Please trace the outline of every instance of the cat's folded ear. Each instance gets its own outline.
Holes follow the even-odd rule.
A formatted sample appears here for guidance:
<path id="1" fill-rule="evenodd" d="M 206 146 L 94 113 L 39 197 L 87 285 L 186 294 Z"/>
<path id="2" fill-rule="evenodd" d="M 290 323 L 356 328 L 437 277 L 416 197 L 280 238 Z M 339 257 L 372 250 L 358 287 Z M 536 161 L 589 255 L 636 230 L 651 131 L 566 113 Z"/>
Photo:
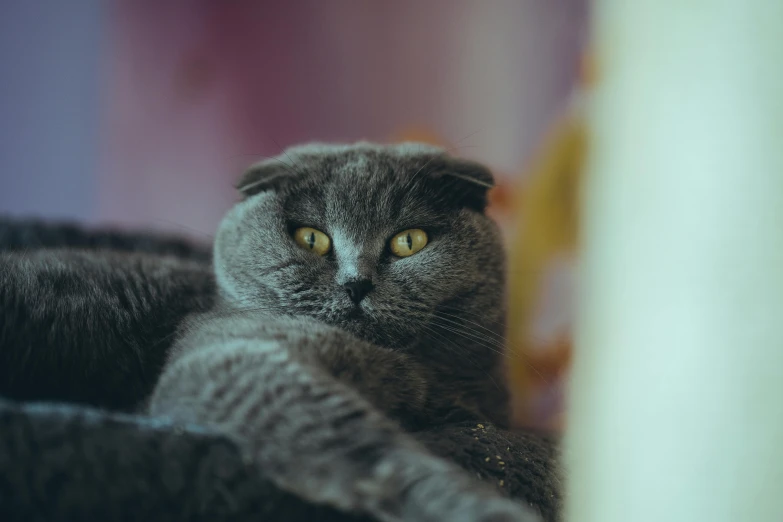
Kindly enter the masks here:
<path id="1" fill-rule="evenodd" d="M 443 156 L 441 160 L 436 162 L 437 166 L 430 172 L 430 177 L 437 181 L 438 191 L 444 196 L 458 205 L 482 212 L 486 209 L 488 202 L 488 191 L 495 186 L 494 177 L 488 168 L 477 162 L 447 156 Z"/>
<path id="2" fill-rule="evenodd" d="M 242 176 L 236 187 L 245 198 L 266 191 L 278 189 L 284 183 L 296 176 L 291 167 L 281 160 L 276 158 L 266 159 L 254 164 L 247 169 Z"/>

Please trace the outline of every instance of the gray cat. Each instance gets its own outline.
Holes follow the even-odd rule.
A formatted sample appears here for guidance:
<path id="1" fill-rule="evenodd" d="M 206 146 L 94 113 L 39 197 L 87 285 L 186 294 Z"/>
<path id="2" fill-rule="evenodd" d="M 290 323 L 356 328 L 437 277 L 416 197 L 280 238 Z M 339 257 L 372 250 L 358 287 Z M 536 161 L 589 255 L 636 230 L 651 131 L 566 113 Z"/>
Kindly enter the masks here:
<path id="1" fill-rule="evenodd" d="M 350 146 L 313 145 L 289 149 L 282 156 L 257 164 L 246 173 L 238 187 L 244 197 L 222 220 L 215 242 L 214 263 L 217 297 L 189 316 L 159 369 L 145 369 L 152 391 L 143 401 L 149 413 L 213 427 L 234 438 L 248 460 L 257 463 L 269 480 L 307 500 L 373 516 L 382 521 L 491 521 L 536 520 L 527 510 L 472 479 L 454 465 L 431 455 L 405 432 L 450 420 L 485 419 L 504 426 L 508 421 L 508 395 L 503 383 L 500 341 L 504 332 L 504 257 L 497 227 L 484 213 L 493 176 L 481 165 L 451 157 L 442 150 L 411 143 L 388 147 L 361 143 Z"/>

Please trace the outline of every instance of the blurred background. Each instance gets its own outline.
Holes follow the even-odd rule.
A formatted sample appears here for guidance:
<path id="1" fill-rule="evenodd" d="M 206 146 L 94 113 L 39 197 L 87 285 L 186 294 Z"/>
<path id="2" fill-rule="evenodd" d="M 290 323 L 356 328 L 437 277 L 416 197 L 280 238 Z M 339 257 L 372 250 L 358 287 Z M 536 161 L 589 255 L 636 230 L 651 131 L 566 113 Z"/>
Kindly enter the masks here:
<path id="1" fill-rule="evenodd" d="M 542 247 L 548 254 L 520 251 L 525 188 L 550 157 L 551 142 L 560 140 L 560 126 L 571 113 L 580 83 L 587 23 L 587 0 L 315 0 L 283 1 L 35 0 L 2 0 L 0 14 L 0 214 L 74 220 L 87 224 L 166 230 L 208 241 L 224 211 L 237 199 L 232 187 L 243 168 L 262 156 L 275 155 L 289 145 L 311 140 L 332 141 L 419 139 L 451 147 L 456 154 L 481 160 L 494 169 L 500 185 L 493 195 L 493 211 L 507 231 L 512 255 L 541 256 L 524 281 L 512 273 L 512 317 L 509 338 L 519 345 L 511 362 L 525 399 L 517 412 L 524 423 L 560 427 L 562 376 L 568 357 L 572 273 L 568 248 Z M 514 331 L 516 323 L 530 326 Z"/>

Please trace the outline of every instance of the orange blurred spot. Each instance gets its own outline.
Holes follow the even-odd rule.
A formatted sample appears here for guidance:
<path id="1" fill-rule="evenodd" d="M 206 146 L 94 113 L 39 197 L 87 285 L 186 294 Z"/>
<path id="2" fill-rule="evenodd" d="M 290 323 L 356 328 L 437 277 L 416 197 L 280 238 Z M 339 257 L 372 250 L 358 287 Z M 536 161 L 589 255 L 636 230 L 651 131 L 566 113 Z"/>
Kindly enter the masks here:
<path id="1" fill-rule="evenodd" d="M 435 133 L 422 127 L 411 127 L 395 133 L 391 136 L 391 142 L 396 143 L 410 141 L 424 143 L 436 146 L 445 147 L 446 143 Z"/>

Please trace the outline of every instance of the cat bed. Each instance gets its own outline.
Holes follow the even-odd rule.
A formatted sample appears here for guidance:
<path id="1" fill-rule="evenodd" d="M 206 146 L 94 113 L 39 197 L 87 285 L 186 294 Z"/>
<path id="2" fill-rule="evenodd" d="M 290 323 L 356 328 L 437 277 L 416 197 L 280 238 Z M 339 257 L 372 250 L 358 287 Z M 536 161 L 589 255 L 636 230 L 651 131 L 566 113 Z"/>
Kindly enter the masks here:
<path id="1" fill-rule="evenodd" d="M 107 412 L 77 405 L 17 402 L 0 399 L 0 521 L 50 522 L 82 520 L 209 521 L 273 520 L 278 521 L 320 520 L 345 522 L 364 519 L 320 506 L 310 505 L 264 481 L 252 464 L 243 461 L 232 441 L 198 426 L 177 426 L 159 418 Z M 557 469 L 558 441 L 545 435 L 504 431 L 487 424 L 449 424 L 411 434 L 434 453 L 457 463 L 479 479 L 490 482 L 510 496 L 533 506 L 549 521 L 556 521 L 561 505 L 561 487 Z M 183 239 L 144 234 L 84 231 L 77 226 L 11 222 L 0 218 L 0 251 L 46 247 L 106 248 L 122 251 L 139 251 L 174 255 L 208 264 L 210 249 L 192 244 Z"/>

